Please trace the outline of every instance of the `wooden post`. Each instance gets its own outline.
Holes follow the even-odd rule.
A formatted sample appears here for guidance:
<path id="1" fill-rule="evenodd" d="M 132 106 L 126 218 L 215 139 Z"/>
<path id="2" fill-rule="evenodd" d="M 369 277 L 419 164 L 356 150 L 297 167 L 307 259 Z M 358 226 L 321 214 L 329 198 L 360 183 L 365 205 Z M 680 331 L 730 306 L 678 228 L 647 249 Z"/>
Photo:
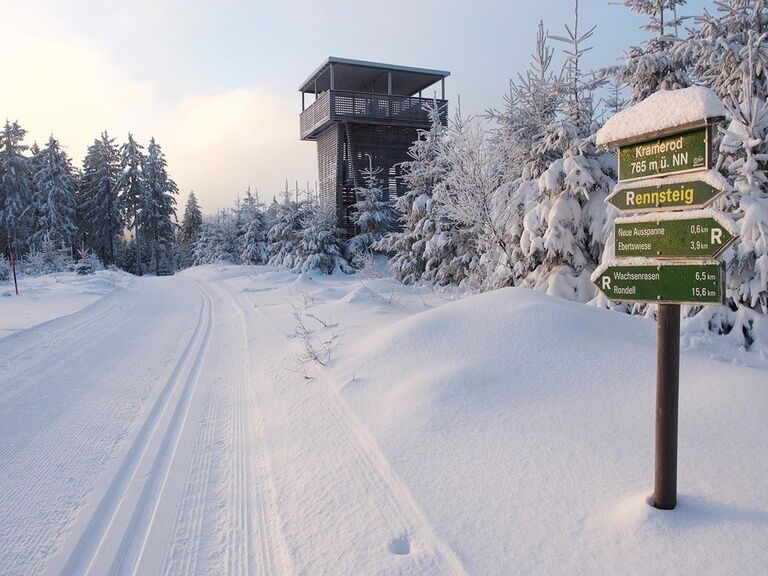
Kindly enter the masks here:
<path id="1" fill-rule="evenodd" d="M 680 308 L 680 304 L 659 304 L 657 326 L 657 382 L 655 448 L 655 471 L 653 501 L 653 506 L 659 509 L 672 510 L 676 507 L 677 484 L 678 405 L 679 393 Z"/>
<path id="2" fill-rule="evenodd" d="M 16 269 L 16 263 L 15 252 L 13 251 L 11 243 L 9 238 L 8 244 L 9 258 L 12 269 L 15 291 L 17 297 L 19 293 L 18 287 Z"/>

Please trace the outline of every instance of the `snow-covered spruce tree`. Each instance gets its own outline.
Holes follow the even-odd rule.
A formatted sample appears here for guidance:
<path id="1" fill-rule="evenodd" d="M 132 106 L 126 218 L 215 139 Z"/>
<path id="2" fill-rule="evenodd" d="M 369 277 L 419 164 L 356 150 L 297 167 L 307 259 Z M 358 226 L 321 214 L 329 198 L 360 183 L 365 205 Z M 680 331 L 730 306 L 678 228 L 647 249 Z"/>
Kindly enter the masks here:
<path id="1" fill-rule="evenodd" d="M 295 269 L 303 273 L 315 271 L 330 275 L 336 271 L 351 272 L 351 268 L 343 257 L 344 249 L 341 233 L 336 224 L 335 205 L 315 200 L 306 203 L 304 213 L 301 219 L 302 227 L 299 239 L 299 260 L 296 264 Z"/>
<path id="2" fill-rule="evenodd" d="M 260 265 L 266 264 L 269 258 L 267 235 L 269 229 L 266 214 L 257 192 L 253 195 L 248 188 L 245 197 L 238 210 L 238 221 L 240 234 L 239 239 L 240 258 L 243 264 Z"/>
<path id="3" fill-rule="evenodd" d="M 160 145 L 151 137 L 142 171 L 145 184 L 145 197 L 144 208 L 140 214 L 140 226 L 146 249 L 151 254 L 156 275 L 172 271 L 172 256 L 175 238 L 176 225 L 176 197 L 179 188 L 167 173 L 167 164 Z"/>
<path id="4" fill-rule="evenodd" d="M 580 68 L 585 43 L 593 34 L 594 28 L 580 34 L 578 27 L 578 2 L 575 2 L 575 20 L 573 28 L 566 26 L 566 37 L 551 37 L 568 45 L 563 77 L 560 88 L 563 99 L 563 117 L 549 125 L 534 152 L 539 157 L 554 154 L 556 158 L 536 181 L 538 194 L 533 205 L 525 214 L 521 239 L 522 258 L 520 268 L 523 285 L 571 300 L 588 302 L 594 295 L 595 290 L 589 276 L 596 266 L 603 248 L 606 217 L 605 198 L 614 185 L 615 158 L 596 150 L 594 142 L 594 119 L 593 90 L 604 82 L 601 78 L 583 73 Z"/>
<path id="5" fill-rule="evenodd" d="M 423 253 L 425 260 L 425 268 L 421 277 L 422 281 L 439 286 L 456 285 L 467 285 L 479 259 L 477 250 L 478 231 L 472 226 L 466 226 L 449 214 L 442 204 L 443 200 L 436 192 L 451 170 L 448 150 L 464 137 L 465 124 L 459 106 L 450 126 L 446 132 L 440 150 L 440 161 L 446 170 L 444 176 L 435 184 L 431 198 L 426 205 L 426 212 L 422 222 L 421 230 L 424 244 Z"/>
<path id="6" fill-rule="evenodd" d="M 33 276 L 47 274 L 65 272 L 70 272 L 75 270 L 75 262 L 73 258 L 71 248 L 55 242 L 46 235 L 41 238 L 35 243 L 30 251 L 26 253 L 22 261 L 21 267 L 25 274 Z"/>
<path id="7" fill-rule="evenodd" d="M 759 76 L 764 73 L 763 61 L 752 58 L 765 48 L 765 34 L 750 33 L 742 55 L 746 57 L 741 68 L 742 77 L 736 84 L 742 87 L 739 92 L 733 92 L 725 102 L 731 118 L 722 140 L 720 161 L 733 183 L 733 190 L 722 204 L 737 223 L 739 232 L 735 245 L 725 253 L 728 308 L 706 308 L 698 313 L 699 321 L 706 320 L 709 328 L 715 332 L 728 334 L 748 349 L 755 341 L 755 314 L 768 314 L 768 104 L 761 93 L 763 89 Z"/>
<path id="8" fill-rule="evenodd" d="M 129 133 L 127 142 L 120 147 L 120 173 L 117 180 L 116 185 L 122 211 L 125 217 L 125 222 L 128 227 L 133 229 L 134 273 L 142 275 L 142 240 L 140 236 L 141 228 L 141 214 L 145 208 L 147 200 L 147 187 L 142 169 L 145 162 L 144 148 L 134 140 L 133 136 Z"/>
<path id="9" fill-rule="evenodd" d="M 623 0 L 623 4 L 633 11 L 648 17 L 648 23 L 642 27 L 653 36 L 640 46 L 632 46 L 627 50 L 621 76 L 622 80 L 629 86 L 631 93 L 630 103 L 634 104 L 643 100 L 658 90 L 670 90 L 688 87 L 690 83 L 686 70 L 688 61 L 685 54 L 674 48 L 682 19 L 677 14 L 677 8 L 685 4 L 687 0 Z"/>
<path id="10" fill-rule="evenodd" d="M 406 284 L 411 284 L 421 281 L 426 270 L 427 260 L 425 253 L 427 241 L 435 232 L 435 219 L 432 212 L 432 194 L 435 186 L 444 175 L 445 169 L 442 148 L 447 129 L 443 121 L 445 112 L 434 100 L 425 107 L 430 120 L 430 130 L 419 130 L 417 139 L 409 150 L 410 161 L 403 163 L 403 179 L 407 187 L 407 192 L 396 201 L 395 207 L 402 225 L 402 231 L 392 231 L 377 244 L 376 249 L 392 253 L 390 268 L 394 277 Z"/>
<path id="11" fill-rule="evenodd" d="M 724 102 L 728 102 L 732 95 L 744 94 L 743 82 L 748 81 L 752 83 L 752 94 L 758 99 L 766 99 L 768 95 L 768 43 L 757 39 L 768 30 L 768 4 L 763 0 L 724 0 L 715 2 L 715 14 L 705 9 L 703 15 L 695 17 L 696 26 L 685 41 L 677 44 L 674 50 L 680 54 L 680 58 L 691 63 L 690 71 L 694 79 L 712 89 Z M 747 72 L 747 60 L 751 57 L 754 63 L 750 81 Z"/>
<path id="12" fill-rule="evenodd" d="M 38 169 L 33 178 L 35 203 L 38 215 L 36 230 L 31 239 L 32 246 L 37 246 L 45 238 L 56 246 L 72 250 L 73 241 L 77 233 L 76 218 L 76 182 L 71 162 L 56 140 L 51 136 L 45 147 L 38 153 Z"/>
<path id="13" fill-rule="evenodd" d="M 117 147 L 105 130 L 88 149 L 84 159 L 80 187 L 79 203 L 86 234 L 87 246 L 94 251 L 105 265 L 115 264 L 118 249 L 124 226 L 123 216 L 117 194 L 117 182 L 120 171 Z"/>
<path id="14" fill-rule="evenodd" d="M 33 184 L 29 158 L 25 154 L 28 147 L 22 143 L 27 132 L 16 122 L 10 123 L 7 119 L 0 133 L 0 238 L 3 253 L 10 244 L 19 259 L 28 247 L 28 240 L 33 230 L 34 220 Z"/>
<path id="15" fill-rule="evenodd" d="M 193 244 L 193 265 L 201 265 L 213 262 L 213 249 L 214 223 L 212 218 L 208 217 L 203 217 L 198 234 L 197 234 Z"/>
<path id="16" fill-rule="evenodd" d="M 178 255 L 177 262 L 179 267 L 183 268 L 188 267 L 193 265 L 195 261 L 195 244 L 201 232 L 203 221 L 202 212 L 193 191 L 190 193 L 187 200 L 183 217 L 177 235 Z"/>
<path id="17" fill-rule="evenodd" d="M 535 204 L 539 195 L 538 178 L 557 157 L 556 152 L 540 145 L 546 133 L 546 129 L 556 118 L 563 98 L 558 88 L 560 79 L 551 71 L 554 50 L 547 45 L 549 35 L 540 21 L 538 28 L 535 49 L 532 55 L 530 69 L 510 82 L 510 93 L 505 98 L 505 108 L 502 112 L 490 111 L 488 116 L 500 126 L 492 135 L 493 162 L 499 172 L 500 183 L 492 198 L 494 211 L 505 220 L 506 254 L 509 263 L 489 278 L 491 287 L 508 284 L 519 285 L 527 272 L 525 258 L 520 242 L 524 229 L 524 217 Z M 512 267 L 512 278 L 507 277 L 506 267 Z"/>
<path id="18" fill-rule="evenodd" d="M 224 262 L 235 264 L 240 264 L 239 253 L 237 243 L 238 235 L 237 220 L 232 210 L 221 210 L 214 216 L 205 217 L 198 237 L 195 243 L 195 264 L 206 264 Z"/>
<path id="19" fill-rule="evenodd" d="M 356 188 L 356 202 L 353 206 L 353 216 L 356 235 L 349 242 L 348 249 L 353 256 L 358 258 L 375 250 L 375 246 L 384 236 L 392 225 L 394 218 L 390 204 L 384 200 L 379 177 L 382 169 L 373 167 L 371 159 L 369 155 L 369 167 L 362 171 L 364 186 Z"/>
<path id="20" fill-rule="evenodd" d="M 451 124 L 444 148 L 445 161 L 448 168 L 443 179 L 436 185 L 433 198 L 442 214 L 455 223 L 452 231 L 456 236 L 455 245 L 459 262 L 452 265 L 462 270 L 459 274 L 468 276 L 471 286 L 480 289 L 491 289 L 513 284 L 511 254 L 512 246 L 507 244 L 507 223 L 510 213 L 505 202 L 495 200 L 501 184 L 501 172 L 494 163 L 491 144 L 481 123 L 475 119 L 464 120 L 458 112 Z"/>
<path id="21" fill-rule="evenodd" d="M 299 250 L 299 245 L 303 224 L 304 203 L 292 200 L 287 185 L 283 195 L 283 201 L 276 206 L 274 221 L 268 232 L 268 244 L 269 256 L 268 265 L 294 269 L 301 261 Z"/>

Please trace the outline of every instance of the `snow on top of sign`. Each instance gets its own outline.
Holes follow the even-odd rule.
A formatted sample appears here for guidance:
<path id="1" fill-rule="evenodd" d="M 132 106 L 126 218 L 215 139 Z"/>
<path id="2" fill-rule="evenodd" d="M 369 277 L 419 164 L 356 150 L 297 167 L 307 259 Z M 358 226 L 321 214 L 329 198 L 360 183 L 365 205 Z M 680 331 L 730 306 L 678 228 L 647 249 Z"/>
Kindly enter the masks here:
<path id="1" fill-rule="evenodd" d="M 727 192 L 733 189 L 720 172 L 713 170 L 692 173 L 688 172 L 655 178 L 638 180 L 634 180 L 627 182 L 620 182 L 615 185 L 612 194 L 629 189 L 657 187 L 661 188 L 673 186 L 677 184 L 699 181 L 709 185 L 717 189 Z"/>
<path id="2" fill-rule="evenodd" d="M 708 88 L 695 86 L 683 89 L 656 92 L 641 102 L 615 114 L 606 123 L 597 133 L 597 146 L 606 147 L 618 141 L 627 140 L 651 133 L 689 124 L 711 117 L 723 116 L 727 113 L 722 103 L 715 93 Z"/>

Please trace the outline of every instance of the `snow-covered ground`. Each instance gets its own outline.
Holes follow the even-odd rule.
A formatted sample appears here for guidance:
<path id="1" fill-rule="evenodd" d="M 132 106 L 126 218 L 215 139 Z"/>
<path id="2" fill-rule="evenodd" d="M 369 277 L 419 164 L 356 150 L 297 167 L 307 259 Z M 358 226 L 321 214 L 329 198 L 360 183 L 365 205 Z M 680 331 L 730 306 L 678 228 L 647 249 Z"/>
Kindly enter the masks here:
<path id="1" fill-rule="evenodd" d="M 4 337 L 48 321 L 77 312 L 117 288 L 124 287 L 133 282 L 133 277 L 125 272 L 104 270 L 94 274 L 81 276 L 74 273 L 62 273 L 45 275 L 36 277 L 20 275 L 18 279 L 19 295 L 16 297 L 13 282 L 0 282 L 0 338 Z"/>
<path id="2" fill-rule="evenodd" d="M 465 298 L 406 287 L 389 280 L 339 275 L 332 278 L 237 266 L 204 266 L 172 277 L 139 279 L 65 309 L 63 304 L 78 288 L 39 296 L 59 318 L 0 340 L 0 574 L 710 574 L 763 574 L 768 563 L 768 428 L 768 376 L 764 351 L 729 353 L 727 341 L 688 337 L 681 364 L 679 507 L 670 513 L 651 509 L 655 327 L 651 321 L 595 309 L 524 290 L 508 289 Z M 0 298 L 0 328 L 10 326 L 3 313 L 16 297 Z M 300 360 L 310 351 L 323 363 Z"/>

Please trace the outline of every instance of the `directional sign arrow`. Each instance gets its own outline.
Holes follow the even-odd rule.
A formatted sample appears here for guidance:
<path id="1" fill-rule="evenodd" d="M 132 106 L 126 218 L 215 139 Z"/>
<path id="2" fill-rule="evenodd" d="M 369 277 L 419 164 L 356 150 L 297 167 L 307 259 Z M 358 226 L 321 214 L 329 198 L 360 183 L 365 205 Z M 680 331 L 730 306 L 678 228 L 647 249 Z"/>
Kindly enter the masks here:
<path id="1" fill-rule="evenodd" d="M 635 182 L 619 183 L 605 201 L 623 212 L 630 213 L 703 208 L 709 205 L 731 188 L 725 178 L 715 169 L 696 173 L 657 178 Z"/>
<path id="2" fill-rule="evenodd" d="M 619 301 L 668 303 L 677 304 L 723 304 L 725 294 L 724 281 L 725 276 L 722 262 L 705 261 L 686 263 L 664 263 L 643 259 L 635 259 L 630 263 L 626 264 L 619 262 L 608 263 L 598 268 L 592 276 L 592 281 L 609 299 Z"/>
<path id="3" fill-rule="evenodd" d="M 701 211 L 648 215 L 616 219 L 614 224 L 615 244 L 615 257 L 621 257 L 680 258 L 714 258 L 721 254 L 735 239 L 735 233 L 726 219 L 710 210 Z"/>

